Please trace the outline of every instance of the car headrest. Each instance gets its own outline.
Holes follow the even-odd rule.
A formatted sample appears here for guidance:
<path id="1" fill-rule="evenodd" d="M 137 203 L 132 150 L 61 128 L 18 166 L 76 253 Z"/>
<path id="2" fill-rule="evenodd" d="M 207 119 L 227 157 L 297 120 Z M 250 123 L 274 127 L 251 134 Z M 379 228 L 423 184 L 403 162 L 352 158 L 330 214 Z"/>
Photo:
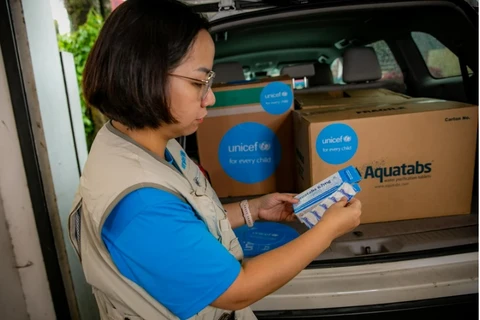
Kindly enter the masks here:
<path id="1" fill-rule="evenodd" d="M 369 47 L 358 47 L 354 48 L 349 48 L 344 52 L 343 59 L 343 81 L 346 83 L 359 83 L 379 80 L 382 76 L 381 69 L 374 49 Z"/>
<path id="2" fill-rule="evenodd" d="M 243 72 L 243 68 L 241 64 L 237 62 L 227 62 L 223 63 L 218 63 L 213 66 L 213 70 L 216 74 L 215 80 L 214 78 L 214 83 L 222 83 L 245 80 L 245 76 Z"/>
<path id="3" fill-rule="evenodd" d="M 309 79 L 309 85 L 312 86 L 330 85 L 333 84 L 333 77 L 331 69 L 329 65 L 325 63 L 322 63 L 318 62 L 314 64 L 315 75 L 310 78 Z"/>
<path id="4" fill-rule="evenodd" d="M 281 69 L 281 75 L 287 75 L 291 77 L 292 78 L 297 78 L 310 77 L 314 75 L 315 75 L 315 69 L 313 64 L 305 64 L 301 65 L 287 66 Z"/>

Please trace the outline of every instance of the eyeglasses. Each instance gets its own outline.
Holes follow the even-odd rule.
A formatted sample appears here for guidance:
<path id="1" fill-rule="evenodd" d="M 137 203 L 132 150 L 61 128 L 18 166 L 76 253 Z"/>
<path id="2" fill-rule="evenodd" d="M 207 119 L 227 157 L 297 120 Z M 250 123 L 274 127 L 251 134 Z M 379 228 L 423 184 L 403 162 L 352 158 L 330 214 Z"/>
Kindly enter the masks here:
<path id="1" fill-rule="evenodd" d="M 215 72 L 213 71 L 209 71 L 205 80 L 202 80 L 184 76 L 175 74 L 169 74 L 172 76 L 179 77 L 177 78 L 182 78 L 194 83 L 200 84 L 204 87 L 202 87 L 201 96 L 201 100 L 205 99 L 212 85 L 213 81 L 215 77 Z"/>

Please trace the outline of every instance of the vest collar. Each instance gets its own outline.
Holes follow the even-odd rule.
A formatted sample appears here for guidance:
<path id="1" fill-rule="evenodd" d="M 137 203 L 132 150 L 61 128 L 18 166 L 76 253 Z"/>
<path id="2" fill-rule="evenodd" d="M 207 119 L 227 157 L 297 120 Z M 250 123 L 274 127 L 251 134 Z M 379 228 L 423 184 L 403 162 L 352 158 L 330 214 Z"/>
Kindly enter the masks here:
<path id="1" fill-rule="evenodd" d="M 178 169 L 170 163 L 153 152 L 149 150 L 124 133 L 115 128 L 112 124 L 110 119 L 105 126 L 109 131 L 117 136 L 141 149 L 148 154 L 177 173 L 180 171 L 181 175 L 186 178 L 197 196 L 205 195 L 206 186 L 203 174 L 197 166 L 192 166 L 190 161 L 187 161 L 187 154 L 175 140 L 173 139 L 169 141 L 166 147 L 173 159 L 177 165 Z"/>
<path id="2" fill-rule="evenodd" d="M 147 153 L 158 161 L 174 170 L 174 171 L 178 172 L 178 170 L 171 164 L 167 161 L 148 149 L 143 146 L 127 135 L 117 129 L 112 125 L 111 120 L 106 123 L 106 128 L 112 133 L 141 149 L 145 152 Z"/>

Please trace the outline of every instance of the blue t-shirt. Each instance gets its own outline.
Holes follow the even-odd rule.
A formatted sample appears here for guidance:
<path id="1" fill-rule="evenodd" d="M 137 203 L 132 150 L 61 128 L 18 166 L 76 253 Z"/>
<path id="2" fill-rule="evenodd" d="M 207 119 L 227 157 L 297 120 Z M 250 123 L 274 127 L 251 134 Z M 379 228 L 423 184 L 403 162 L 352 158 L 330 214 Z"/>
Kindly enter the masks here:
<path id="1" fill-rule="evenodd" d="M 237 277 L 240 271 L 240 264 L 228 251 L 208 230 L 206 226 L 195 213 L 190 205 L 183 202 L 176 196 L 168 192 L 152 188 L 142 188 L 127 195 L 118 203 L 105 222 L 102 231 L 102 238 L 116 266 L 123 275 L 143 288 L 153 297 L 181 319 L 188 319 L 209 305 L 227 290 Z"/>

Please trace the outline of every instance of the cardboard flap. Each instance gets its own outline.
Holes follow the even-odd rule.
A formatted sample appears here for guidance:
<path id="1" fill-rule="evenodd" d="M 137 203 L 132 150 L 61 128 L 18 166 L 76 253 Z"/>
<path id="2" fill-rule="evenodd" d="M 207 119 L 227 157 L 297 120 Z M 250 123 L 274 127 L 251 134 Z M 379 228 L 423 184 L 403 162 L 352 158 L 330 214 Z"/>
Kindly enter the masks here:
<path id="1" fill-rule="evenodd" d="M 309 122 L 325 122 L 375 117 L 384 116 L 391 116 L 405 114 L 419 113 L 442 110 L 472 107 L 472 105 L 459 102 L 431 99 L 419 99 L 413 101 L 409 100 L 405 102 L 386 104 L 362 106 L 348 105 L 350 106 L 322 108 L 315 108 L 296 111 L 303 118 Z"/>

